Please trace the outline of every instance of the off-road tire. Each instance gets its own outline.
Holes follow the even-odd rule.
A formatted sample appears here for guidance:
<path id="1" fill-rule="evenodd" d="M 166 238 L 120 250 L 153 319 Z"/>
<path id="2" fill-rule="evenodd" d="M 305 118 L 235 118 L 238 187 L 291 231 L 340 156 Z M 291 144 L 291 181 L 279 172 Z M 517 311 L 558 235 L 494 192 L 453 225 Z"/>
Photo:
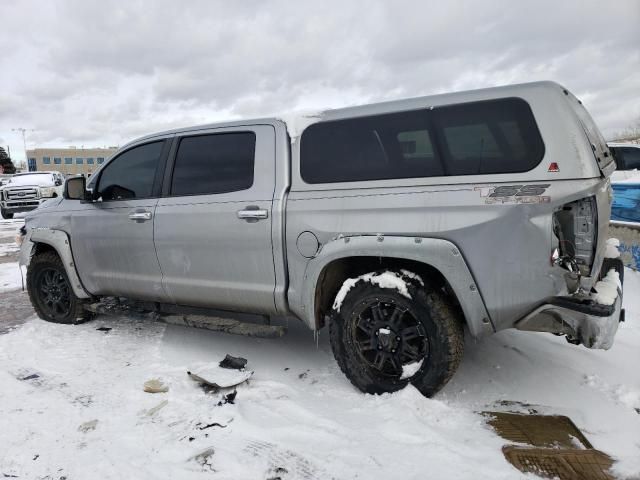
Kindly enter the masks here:
<path id="1" fill-rule="evenodd" d="M 416 281 L 408 281 L 408 289 L 411 300 L 394 289 L 383 288 L 365 281 L 360 281 L 348 291 L 343 301 L 339 312 L 334 309 L 331 316 L 330 329 L 330 341 L 338 366 L 356 388 L 366 393 L 378 394 L 400 390 L 410 382 L 425 396 L 430 397 L 439 391 L 449 380 L 458 368 L 462 358 L 464 346 L 462 313 L 452 300 L 441 288 L 427 285 L 423 286 Z M 392 302 L 405 309 L 423 326 L 428 342 L 428 352 L 419 371 L 409 379 L 400 379 L 400 375 L 395 376 L 383 375 L 364 361 L 353 341 L 353 336 L 350 332 L 358 317 L 358 306 L 374 300 L 379 299 L 385 302 Z"/>
<path id="2" fill-rule="evenodd" d="M 1 215 L 3 219 L 13 219 L 14 215 L 14 213 L 10 213 L 3 209 L 0 209 L 0 215 Z"/>
<path id="3" fill-rule="evenodd" d="M 27 270 L 27 290 L 32 305 L 38 316 L 43 320 L 55 323 L 70 324 L 76 324 L 90 319 L 92 314 L 84 309 L 87 300 L 80 299 L 75 295 L 71 286 L 63 264 L 60 258 L 56 253 L 49 251 L 33 256 Z M 45 295 L 42 290 L 43 275 L 49 272 L 55 272 L 62 289 L 68 296 L 68 309 L 54 314 L 51 307 L 48 306 L 45 301 Z"/>

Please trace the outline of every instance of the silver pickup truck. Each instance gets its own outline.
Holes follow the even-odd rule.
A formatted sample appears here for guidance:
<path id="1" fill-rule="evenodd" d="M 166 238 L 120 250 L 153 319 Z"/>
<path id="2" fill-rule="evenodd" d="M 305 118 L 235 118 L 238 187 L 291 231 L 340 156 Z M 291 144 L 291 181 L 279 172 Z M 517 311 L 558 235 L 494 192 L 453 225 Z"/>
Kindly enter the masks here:
<path id="1" fill-rule="evenodd" d="M 355 386 L 368 393 L 395 391 L 412 382 L 425 396 L 435 394 L 453 374 L 462 358 L 464 331 L 476 339 L 507 328 L 555 333 L 590 348 L 608 349 L 622 319 L 622 268 L 606 239 L 612 195 L 609 178 L 615 166 L 604 139 L 579 100 L 557 83 L 541 82 L 364 105 L 293 117 L 229 122 L 174 130 L 144 137 L 124 146 L 87 183 L 80 177 L 67 180 L 64 198 L 48 202 L 26 218 L 20 263 L 27 266 L 27 286 L 35 311 L 45 320 L 70 324 L 87 318 L 84 304 L 108 295 L 165 304 L 297 317 L 315 331 L 328 327 L 336 362 Z"/>

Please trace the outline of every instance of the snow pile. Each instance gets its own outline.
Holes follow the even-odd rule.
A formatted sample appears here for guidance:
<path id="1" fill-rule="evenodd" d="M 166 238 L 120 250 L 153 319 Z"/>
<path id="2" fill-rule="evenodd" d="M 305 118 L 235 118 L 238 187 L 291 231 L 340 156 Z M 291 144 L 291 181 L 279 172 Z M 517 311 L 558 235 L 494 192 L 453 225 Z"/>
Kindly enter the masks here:
<path id="1" fill-rule="evenodd" d="M 21 275 L 20 268 L 17 263 L 10 262 L 12 263 L 0 263 L 0 292 L 3 292 L 15 290 L 22 288 L 22 279 Z"/>
<path id="2" fill-rule="evenodd" d="M 620 253 L 618 248 L 620 245 L 620 240 L 616 238 L 609 238 L 606 243 L 605 258 L 620 258 Z"/>
<path id="3" fill-rule="evenodd" d="M 390 271 L 386 271 L 381 273 L 368 273 L 355 278 L 350 278 L 345 281 L 337 294 L 333 304 L 333 309 L 339 312 L 345 297 L 350 290 L 360 281 L 367 282 L 378 286 L 382 288 L 396 289 L 400 294 L 408 298 L 411 298 L 408 290 L 408 286 L 404 279 L 395 272 Z"/>
<path id="4" fill-rule="evenodd" d="M 423 280 L 420 275 L 405 269 L 400 270 L 403 276 L 404 277 L 417 281 L 420 285 L 424 286 L 425 284 Z"/>
<path id="5" fill-rule="evenodd" d="M 392 395 L 372 396 L 358 393 L 338 369 L 323 330 L 317 349 L 309 331 L 301 324 L 291 322 L 288 336 L 273 340 L 255 339 L 150 322 L 143 319 L 98 317 L 95 321 L 75 326 L 50 324 L 34 319 L 0 338 L 0 473 L 21 478 L 66 478 L 137 479 L 178 478 L 186 480 L 212 478 L 243 480 L 271 477 L 317 479 L 395 478 L 420 479 L 427 470 L 431 478 L 510 479 L 523 477 L 506 462 L 500 449 L 505 442 L 487 427 L 480 411 L 508 409 L 569 416 L 596 447 L 617 459 L 613 470 L 619 478 L 637 478 L 640 473 L 640 447 L 638 439 L 640 384 L 640 297 L 626 295 L 627 321 L 620 326 L 614 346 L 608 351 L 596 351 L 567 344 L 561 337 L 510 330 L 479 341 L 467 340 L 464 359 L 457 374 L 435 399 L 424 399 L 412 385 Z M 218 362 L 227 354 L 244 356 L 255 375 L 237 388 L 237 396 L 230 403 L 227 392 L 207 393 L 185 373 Z M 149 378 L 162 378 L 170 388 L 167 393 L 146 394 L 141 387 Z M 640 274 L 627 269 L 625 287 L 629 293 L 640 290 Z"/>
<path id="6" fill-rule="evenodd" d="M 592 294 L 592 299 L 597 303 L 603 305 L 613 305 L 618 297 L 618 290 L 622 288 L 618 272 L 613 269 L 611 269 L 602 280 L 597 282 L 594 287 L 596 293 Z"/>
<path id="7" fill-rule="evenodd" d="M 425 358 L 423 358 L 417 362 L 413 362 L 402 366 L 402 373 L 400 378 L 401 380 L 408 379 L 414 376 L 421 368 Z"/>

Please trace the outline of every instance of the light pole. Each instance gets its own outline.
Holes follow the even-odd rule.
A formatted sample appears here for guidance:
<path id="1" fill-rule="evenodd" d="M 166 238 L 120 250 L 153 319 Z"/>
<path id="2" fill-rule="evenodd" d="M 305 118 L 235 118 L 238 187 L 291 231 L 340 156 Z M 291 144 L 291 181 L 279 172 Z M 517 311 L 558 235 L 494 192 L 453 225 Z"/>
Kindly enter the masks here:
<path id="1" fill-rule="evenodd" d="M 21 127 L 19 128 L 13 128 L 12 131 L 21 133 L 23 141 L 25 160 L 24 159 L 25 164 L 23 164 L 22 168 L 24 168 L 26 163 L 27 168 L 28 170 L 28 158 L 26 142 L 26 132 L 29 131 L 33 132 L 33 129 L 26 129 Z"/>

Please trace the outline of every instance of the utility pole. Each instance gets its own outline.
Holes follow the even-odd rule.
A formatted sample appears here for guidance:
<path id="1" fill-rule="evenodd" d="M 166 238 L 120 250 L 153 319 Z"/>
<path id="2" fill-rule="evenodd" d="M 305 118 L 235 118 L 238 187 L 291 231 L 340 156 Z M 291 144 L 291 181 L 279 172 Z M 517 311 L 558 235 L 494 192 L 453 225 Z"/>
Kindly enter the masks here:
<path id="1" fill-rule="evenodd" d="M 33 129 L 27 129 L 20 127 L 21 128 L 16 128 L 12 129 L 12 131 L 21 133 L 23 141 L 24 153 L 25 157 L 24 164 L 21 165 L 24 170 L 25 166 L 28 170 L 28 158 L 26 142 L 26 132 L 29 131 L 33 132 Z"/>

